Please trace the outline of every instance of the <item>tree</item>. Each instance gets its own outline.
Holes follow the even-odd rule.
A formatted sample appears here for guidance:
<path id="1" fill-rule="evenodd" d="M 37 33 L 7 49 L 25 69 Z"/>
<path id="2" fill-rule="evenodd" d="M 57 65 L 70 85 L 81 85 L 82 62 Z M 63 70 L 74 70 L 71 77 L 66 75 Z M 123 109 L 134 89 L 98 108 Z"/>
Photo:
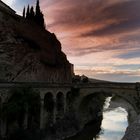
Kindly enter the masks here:
<path id="1" fill-rule="evenodd" d="M 33 20 L 37 23 L 40 27 L 45 28 L 44 16 L 41 10 L 40 9 L 40 4 L 39 0 L 37 0 L 35 12 L 34 11 L 33 5 L 30 10 L 30 6 L 28 5 L 26 13 L 26 19 Z M 23 16 L 25 19 L 25 8 L 24 6 L 23 12 Z"/>
<path id="2" fill-rule="evenodd" d="M 32 6 L 30 10 L 30 18 L 33 19 L 34 19 L 35 14 L 33 6 Z"/>
<path id="3" fill-rule="evenodd" d="M 30 17 L 30 6 L 28 5 L 26 14 L 26 18 L 29 19 Z"/>
<path id="4" fill-rule="evenodd" d="M 25 8 L 24 6 L 23 13 L 23 18 L 25 18 Z"/>
<path id="5" fill-rule="evenodd" d="M 40 9 L 40 5 L 39 0 L 37 0 L 36 7 L 36 11 L 35 15 L 36 23 L 40 26 L 44 28 L 45 28 L 44 21 L 44 16 Z"/>
<path id="6" fill-rule="evenodd" d="M 40 5 L 39 0 L 37 0 L 36 7 L 36 16 L 39 16 L 41 12 L 40 7 Z"/>
<path id="7" fill-rule="evenodd" d="M 88 83 L 89 82 L 89 78 L 87 76 L 83 75 L 82 74 L 81 79 L 83 83 Z"/>

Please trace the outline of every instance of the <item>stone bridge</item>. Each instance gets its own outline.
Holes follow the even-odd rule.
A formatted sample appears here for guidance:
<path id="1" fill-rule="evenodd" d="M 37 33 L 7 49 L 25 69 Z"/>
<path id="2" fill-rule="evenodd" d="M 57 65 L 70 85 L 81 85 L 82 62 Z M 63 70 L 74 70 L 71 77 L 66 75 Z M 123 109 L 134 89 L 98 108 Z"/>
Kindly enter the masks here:
<path id="1" fill-rule="evenodd" d="M 40 129 L 45 129 L 46 125 L 46 124 L 53 125 L 58 120 L 63 118 L 68 112 L 72 112 L 76 114 L 78 116 L 79 120 L 85 121 L 86 124 L 88 120 L 85 116 L 85 113 L 88 109 L 84 106 L 88 106 L 89 102 L 95 97 L 99 94 L 101 94 L 107 97 L 110 96 L 116 96 L 120 97 L 131 105 L 132 105 L 134 110 L 138 113 L 137 101 L 140 99 L 140 84 L 138 83 L 115 83 L 111 82 L 95 83 L 80 83 L 64 84 L 66 83 L 61 84 L 53 83 L 54 84 L 48 83 L 27 83 L 15 82 L 9 83 L 11 82 L 7 82 L 3 83 L 0 83 L 0 107 L 2 107 L 4 103 L 8 102 L 8 100 L 13 96 L 11 95 L 10 95 L 8 91 L 14 88 L 23 88 L 30 87 L 36 91 L 38 91 L 40 100 L 40 118 L 39 123 Z M 2 136 L 6 135 L 6 126 L 7 128 L 6 121 L 1 120 L 0 124 L 1 130 L 0 132 Z M 24 122 L 24 126 L 25 130 L 28 126 L 28 123 L 27 118 L 25 118 Z M 92 104 L 96 107 L 96 100 L 93 100 Z M 44 107 L 45 105 L 46 109 Z M 49 107 L 52 106 L 52 108 Z M 92 111 L 91 109 L 90 112 Z"/>

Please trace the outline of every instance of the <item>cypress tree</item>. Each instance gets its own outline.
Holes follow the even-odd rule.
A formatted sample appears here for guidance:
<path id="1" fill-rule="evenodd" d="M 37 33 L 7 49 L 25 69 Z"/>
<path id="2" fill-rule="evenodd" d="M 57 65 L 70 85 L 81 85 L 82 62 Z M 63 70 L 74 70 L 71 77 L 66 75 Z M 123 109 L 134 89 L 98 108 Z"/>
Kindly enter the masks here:
<path id="1" fill-rule="evenodd" d="M 25 8 L 24 6 L 23 13 L 23 18 L 25 18 Z"/>
<path id="2" fill-rule="evenodd" d="M 32 5 L 30 9 L 30 6 L 28 5 L 26 12 L 26 16 L 25 13 L 25 8 L 24 6 L 23 13 L 23 17 L 30 20 L 34 20 L 37 24 L 43 28 L 45 28 L 44 16 L 41 10 L 40 9 L 40 4 L 39 0 L 37 0 L 36 4 L 36 8 L 34 12 L 34 9 Z"/>
<path id="3" fill-rule="evenodd" d="M 40 4 L 39 0 L 37 0 L 36 7 L 36 16 L 39 16 L 41 12 L 40 8 Z"/>
<path id="4" fill-rule="evenodd" d="M 45 28 L 44 21 L 44 16 L 40 9 L 40 5 L 39 0 L 37 0 L 36 7 L 35 19 L 37 24 L 43 28 Z"/>
<path id="5" fill-rule="evenodd" d="M 33 19 L 34 19 L 35 14 L 33 6 L 32 6 L 30 10 L 30 18 Z"/>
<path id="6" fill-rule="evenodd" d="M 30 6 L 28 5 L 26 14 L 26 18 L 29 19 L 30 17 Z"/>

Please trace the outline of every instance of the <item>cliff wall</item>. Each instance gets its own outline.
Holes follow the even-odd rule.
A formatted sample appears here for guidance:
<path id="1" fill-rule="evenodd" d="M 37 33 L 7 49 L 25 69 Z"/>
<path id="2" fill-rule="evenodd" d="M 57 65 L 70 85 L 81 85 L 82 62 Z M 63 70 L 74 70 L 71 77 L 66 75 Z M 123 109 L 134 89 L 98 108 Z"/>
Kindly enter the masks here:
<path id="1" fill-rule="evenodd" d="M 0 10 L 0 81 L 11 81 L 34 82 L 56 82 L 60 83 L 67 82 L 67 83 L 71 82 L 71 80 L 73 73 L 72 64 L 70 64 L 66 57 L 66 55 L 62 52 L 61 48 L 61 44 L 56 37 L 55 34 L 49 32 L 49 31 L 42 29 L 38 26 L 32 21 L 26 20 L 21 17 L 17 15 L 9 14 L 5 12 Z"/>

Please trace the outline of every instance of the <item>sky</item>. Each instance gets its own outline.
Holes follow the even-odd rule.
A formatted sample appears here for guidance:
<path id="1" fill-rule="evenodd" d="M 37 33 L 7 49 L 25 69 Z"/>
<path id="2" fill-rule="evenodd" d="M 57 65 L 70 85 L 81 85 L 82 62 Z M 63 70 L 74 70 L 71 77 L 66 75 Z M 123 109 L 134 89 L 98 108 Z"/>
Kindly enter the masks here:
<path id="1" fill-rule="evenodd" d="M 140 0 L 81 0 L 40 0 L 41 8 L 44 14 L 46 25 L 47 30 L 55 33 L 62 44 L 62 49 L 66 54 L 70 62 L 74 64 L 75 68 L 75 74 L 83 74 L 96 79 L 100 79 L 112 81 L 125 82 L 140 82 L 140 18 Z M 36 3 L 36 0 L 2 0 L 17 11 L 21 15 L 23 7 L 29 3 L 31 5 Z"/>

